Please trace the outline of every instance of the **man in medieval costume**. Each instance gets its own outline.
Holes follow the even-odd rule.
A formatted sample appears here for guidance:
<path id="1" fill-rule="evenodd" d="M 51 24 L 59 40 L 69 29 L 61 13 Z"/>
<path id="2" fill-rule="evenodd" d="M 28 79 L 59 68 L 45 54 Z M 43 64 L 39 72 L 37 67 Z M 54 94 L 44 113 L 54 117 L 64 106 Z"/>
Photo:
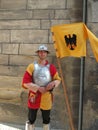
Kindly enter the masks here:
<path id="1" fill-rule="evenodd" d="M 61 81 L 61 78 L 59 76 L 55 66 L 53 64 L 49 64 L 47 57 L 50 52 L 49 52 L 47 47 L 45 45 L 41 45 L 36 52 L 39 58 L 39 60 L 37 61 L 32 62 L 34 63 L 29 64 L 24 74 L 23 78 L 22 87 L 29 90 L 28 99 L 28 121 L 26 123 L 25 130 L 34 130 L 34 126 L 36 119 L 39 108 L 42 114 L 43 126 L 43 130 L 50 130 L 50 112 L 52 107 L 53 99 L 53 94 L 52 92 L 54 88 L 58 87 Z"/>

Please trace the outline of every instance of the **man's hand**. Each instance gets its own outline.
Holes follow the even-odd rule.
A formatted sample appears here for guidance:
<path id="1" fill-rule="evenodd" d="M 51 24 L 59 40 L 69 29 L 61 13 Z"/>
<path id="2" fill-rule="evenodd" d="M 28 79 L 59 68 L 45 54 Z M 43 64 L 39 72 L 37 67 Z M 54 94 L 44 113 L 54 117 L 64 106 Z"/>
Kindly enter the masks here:
<path id="1" fill-rule="evenodd" d="M 46 86 L 46 89 L 47 91 L 51 90 L 55 87 L 58 87 L 61 81 L 59 80 L 55 80 L 51 82 Z"/>
<path id="2" fill-rule="evenodd" d="M 36 91 L 40 88 L 39 87 L 37 84 L 31 83 L 25 83 L 24 86 L 28 89 L 34 92 L 38 92 Z"/>
<path id="3" fill-rule="evenodd" d="M 45 93 L 47 91 L 45 87 L 39 87 L 39 89 L 38 89 L 41 93 Z"/>
<path id="4" fill-rule="evenodd" d="M 50 82 L 46 87 L 47 92 L 48 91 L 54 88 L 55 86 L 55 81 Z"/>

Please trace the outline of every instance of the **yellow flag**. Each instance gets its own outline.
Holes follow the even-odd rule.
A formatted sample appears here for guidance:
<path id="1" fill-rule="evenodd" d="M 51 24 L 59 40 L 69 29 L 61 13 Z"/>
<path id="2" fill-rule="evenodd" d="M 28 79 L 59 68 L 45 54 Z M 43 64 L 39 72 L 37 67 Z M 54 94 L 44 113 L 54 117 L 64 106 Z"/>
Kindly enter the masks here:
<path id="1" fill-rule="evenodd" d="M 88 36 L 92 50 L 96 59 L 97 63 L 98 61 L 98 38 L 85 26 L 86 31 L 87 29 Z"/>
<path id="2" fill-rule="evenodd" d="M 66 24 L 54 26 L 51 29 L 51 31 L 53 35 L 54 47 L 56 50 L 56 56 L 61 58 L 66 56 L 70 56 L 77 57 L 86 56 L 86 40 L 89 39 L 91 44 L 91 46 L 92 48 L 97 61 L 98 61 L 98 40 L 94 35 L 86 26 L 84 23 L 75 23 L 73 24 Z"/>
<path id="3" fill-rule="evenodd" d="M 84 33 L 84 28 L 83 23 L 76 23 L 72 24 L 67 24 L 55 26 L 52 27 L 51 30 L 53 34 L 54 48 L 55 46 L 56 52 L 57 57 L 61 57 L 60 58 L 67 56 L 76 56 L 74 57 L 86 56 L 86 41 L 87 35 L 85 31 Z"/>

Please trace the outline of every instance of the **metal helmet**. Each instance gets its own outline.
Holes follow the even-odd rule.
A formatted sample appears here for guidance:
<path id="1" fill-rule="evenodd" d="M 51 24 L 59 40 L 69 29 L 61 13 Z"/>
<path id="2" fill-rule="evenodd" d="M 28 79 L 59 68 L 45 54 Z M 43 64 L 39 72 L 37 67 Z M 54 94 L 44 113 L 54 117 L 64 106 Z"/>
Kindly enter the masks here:
<path id="1" fill-rule="evenodd" d="M 48 50 L 47 46 L 43 45 L 40 45 L 37 51 L 35 52 L 42 51 L 47 51 L 45 52 L 50 53 Z"/>

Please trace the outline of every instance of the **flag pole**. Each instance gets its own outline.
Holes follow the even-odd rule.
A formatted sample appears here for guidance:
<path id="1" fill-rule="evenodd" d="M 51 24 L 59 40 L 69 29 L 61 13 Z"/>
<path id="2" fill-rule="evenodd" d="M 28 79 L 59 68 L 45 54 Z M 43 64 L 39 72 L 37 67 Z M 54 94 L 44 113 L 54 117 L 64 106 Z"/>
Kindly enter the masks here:
<path id="1" fill-rule="evenodd" d="M 84 79 L 85 65 L 85 57 L 82 57 L 81 60 L 81 64 L 80 77 L 80 88 L 79 101 L 79 115 L 78 119 L 79 117 L 78 126 L 78 130 L 82 130 L 83 122 L 83 102 L 84 88 Z M 83 21 L 86 25 L 87 17 L 87 0 L 83 0 Z"/>
<path id="2" fill-rule="evenodd" d="M 64 81 L 63 74 L 60 62 L 60 58 L 57 57 L 57 62 L 59 69 L 62 82 L 63 92 L 64 90 L 65 101 L 68 113 L 70 126 L 71 128 L 71 130 L 75 130 L 75 129 L 72 116 L 71 110 L 69 102 L 69 100 L 67 92 L 67 88 Z M 54 34 L 52 31 L 52 38 Z M 53 40 L 53 41 L 55 45 L 55 40 Z M 53 39 L 54 39 L 54 38 L 53 37 Z"/>
<path id="3" fill-rule="evenodd" d="M 71 130 L 75 130 L 73 121 L 72 116 L 71 109 L 70 108 L 69 101 L 68 97 L 67 90 L 64 80 L 62 71 L 61 67 L 60 60 L 61 59 L 57 58 L 58 66 L 60 71 L 60 75 L 62 80 L 62 84 L 64 92 L 65 99 L 66 103 L 66 106 L 68 111 L 69 121 L 71 129 Z"/>

